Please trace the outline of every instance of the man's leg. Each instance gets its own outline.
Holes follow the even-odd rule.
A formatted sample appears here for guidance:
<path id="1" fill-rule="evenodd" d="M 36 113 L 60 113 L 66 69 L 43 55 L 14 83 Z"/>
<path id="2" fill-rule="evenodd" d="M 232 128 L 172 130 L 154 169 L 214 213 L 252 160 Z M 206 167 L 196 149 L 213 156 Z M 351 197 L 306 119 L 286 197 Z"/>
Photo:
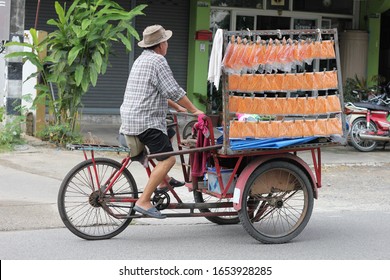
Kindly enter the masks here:
<path id="1" fill-rule="evenodd" d="M 169 171 L 173 166 L 175 164 L 176 160 L 174 156 L 172 156 L 162 161 L 159 161 L 156 166 L 152 171 L 149 179 L 146 185 L 142 194 L 136 203 L 136 205 L 144 209 L 149 209 L 153 206 L 150 201 L 151 197 L 159 184 L 165 177 Z"/>

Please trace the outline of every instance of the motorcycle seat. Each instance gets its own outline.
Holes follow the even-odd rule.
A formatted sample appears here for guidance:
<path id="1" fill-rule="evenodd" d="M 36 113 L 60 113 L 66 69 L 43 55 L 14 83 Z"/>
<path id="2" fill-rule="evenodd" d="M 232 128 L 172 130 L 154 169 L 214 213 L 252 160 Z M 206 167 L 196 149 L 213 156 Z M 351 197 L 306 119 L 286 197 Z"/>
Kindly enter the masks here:
<path id="1" fill-rule="evenodd" d="M 381 105 L 378 105 L 366 102 L 353 102 L 353 103 L 355 106 L 365 108 L 370 110 L 379 111 L 385 111 L 390 112 L 390 107 Z"/>

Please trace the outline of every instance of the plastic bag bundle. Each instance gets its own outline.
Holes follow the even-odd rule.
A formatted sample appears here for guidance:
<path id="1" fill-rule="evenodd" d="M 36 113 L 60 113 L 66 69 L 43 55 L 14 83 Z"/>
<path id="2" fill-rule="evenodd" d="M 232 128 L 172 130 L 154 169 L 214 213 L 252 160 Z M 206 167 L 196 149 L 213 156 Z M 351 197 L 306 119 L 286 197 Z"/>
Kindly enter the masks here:
<path id="1" fill-rule="evenodd" d="M 310 65 L 314 59 L 335 59 L 334 40 L 320 41 L 314 41 L 310 39 L 295 41 L 291 39 L 284 39 L 280 40 L 271 38 L 267 42 L 258 37 L 255 43 L 232 35 L 226 48 L 222 63 L 224 69 L 226 73 L 243 73 L 259 71 L 263 73 L 271 73 L 279 71 L 290 72 L 298 65 L 302 66 L 304 62 Z"/>

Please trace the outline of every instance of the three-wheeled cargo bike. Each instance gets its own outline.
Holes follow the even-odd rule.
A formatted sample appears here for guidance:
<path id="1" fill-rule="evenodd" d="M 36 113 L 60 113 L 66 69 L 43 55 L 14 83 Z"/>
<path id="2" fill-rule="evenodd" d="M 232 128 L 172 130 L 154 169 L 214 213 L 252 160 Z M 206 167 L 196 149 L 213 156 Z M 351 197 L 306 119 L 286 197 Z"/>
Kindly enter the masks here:
<path id="1" fill-rule="evenodd" d="M 288 90 L 279 89 L 280 84 L 275 84 L 276 89 L 269 88 L 263 91 L 264 85 L 257 81 L 252 89 L 244 88 L 251 83 L 248 78 L 266 80 L 270 75 L 287 77 L 290 73 L 263 74 L 257 71 L 249 74 L 229 72 L 229 64 L 226 60 L 230 47 L 241 47 L 234 36 L 246 36 L 241 32 L 224 32 L 224 68 L 222 72 L 223 109 L 221 135 L 216 140 L 217 131 L 207 115 L 200 116 L 192 131 L 196 138 L 182 139 L 177 121 L 183 113 L 174 114 L 174 121 L 171 125 L 176 128 L 177 150 L 165 154 L 179 157 L 186 186 L 193 194 L 193 201 L 187 202 L 181 198 L 179 189 L 168 186 L 168 190 L 156 190 L 152 198 L 152 203 L 169 218 L 178 217 L 203 217 L 216 224 L 236 224 L 240 222 L 248 233 L 257 240 L 264 243 L 282 243 L 287 242 L 299 235 L 308 223 L 313 209 L 314 199 L 318 197 L 318 190 L 321 186 L 321 147 L 335 145 L 334 135 L 343 137 L 345 129 L 341 111 L 342 91 L 337 81 L 341 81 L 340 72 L 336 71 L 336 86 L 323 83 L 304 90 L 305 96 L 291 94 L 301 91 L 302 84 L 296 78 L 297 85 L 291 84 Z M 133 161 L 127 147 L 82 144 L 69 147 L 84 151 L 85 160 L 73 168 L 63 180 L 58 197 L 58 206 L 61 217 L 67 228 L 76 235 L 84 239 L 95 240 L 112 238 L 127 228 L 133 219 L 148 218 L 132 210 L 140 192 L 132 174 Z M 333 30 L 317 30 L 253 31 L 247 36 L 279 36 L 311 35 L 317 38 L 319 34 L 332 36 L 331 41 L 335 54 L 334 59 L 339 70 L 337 31 Z M 127 153 L 121 163 L 106 157 L 95 157 L 95 151 L 120 152 Z M 143 161 L 147 174 L 151 173 L 155 164 L 154 159 L 163 154 L 148 154 Z M 264 44 L 254 42 L 246 47 L 271 48 L 277 45 L 268 39 Z M 311 153 L 312 164 L 308 164 L 299 156 L 301 152 Z M 300 40 L 288 42 L 291 51 L 299 51 Z M 303 73 L 320 83 L 315 71 Z M 294 112 L 287 108 L 289 101 L 294 102 Z M 233 86 L 234 79 L 243 79 L 248 79 Z M 303 44 L 316 44 L 318 40 L 309 41 Z M 253 122 L 248 115 L 256 115 Z"/>

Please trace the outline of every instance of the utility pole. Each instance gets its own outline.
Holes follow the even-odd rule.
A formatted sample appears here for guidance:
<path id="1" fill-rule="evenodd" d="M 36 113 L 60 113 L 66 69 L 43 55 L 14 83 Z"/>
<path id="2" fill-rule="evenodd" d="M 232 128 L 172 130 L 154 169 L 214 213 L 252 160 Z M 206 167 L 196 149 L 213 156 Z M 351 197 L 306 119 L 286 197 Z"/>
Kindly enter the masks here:
<path id="1" fill-rule="evenodd" d="M 20 110 L 22 98 L 22 86 L 23 68 L 22 57 L 10 58 L 6 59 L 5 78 L 5 119 L 6 123 L 10 122 L 15 119 L 16 116 L 20 116 L 21 112 Z M 9 40 L 11 42 L 24 42 L 24 30 L 25 8 L 25 0 L 7 0 L 1 1 L 6 5 L 10 5 L 10 11 Z M 8 46 L 5 50 L 7 54 L 15 52 L 23 51 L 24 47 L 14 46 Z"/>

